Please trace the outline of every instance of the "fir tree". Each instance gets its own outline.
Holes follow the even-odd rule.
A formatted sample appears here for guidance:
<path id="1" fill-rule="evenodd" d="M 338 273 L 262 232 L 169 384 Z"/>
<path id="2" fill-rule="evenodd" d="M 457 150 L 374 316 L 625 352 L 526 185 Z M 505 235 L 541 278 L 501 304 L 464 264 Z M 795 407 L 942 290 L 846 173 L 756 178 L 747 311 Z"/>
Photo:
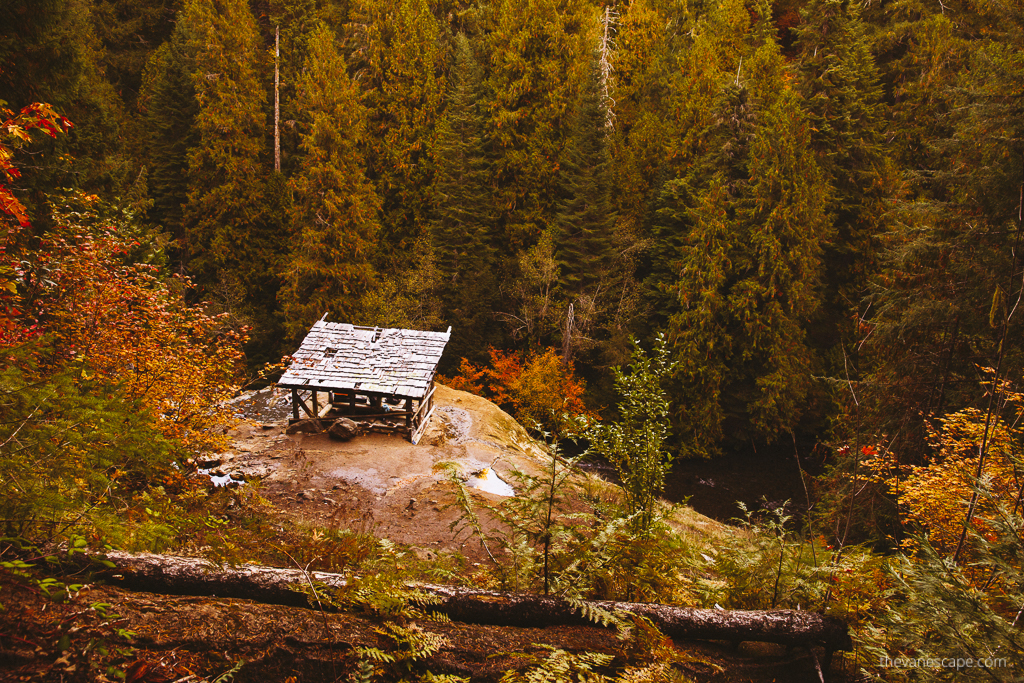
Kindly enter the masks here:
<path id="1" fill-rule="evenodd" d="M 610 120 L 609 111 L 601 93 L 601 75 L 595 58 L 593 71 L 583 90 L 561 167 L 561 190 L 565 196 L 555 217 L 555 247 L 559 271 L 558 296 L 572 306 L 561 326 L 563 362 L 569 363 L 576 349 L 595 346 L 595 331 L 609 321 L 608 301 L 618 298 L 623 265 L 616 257 L 615 216 L 611 200 L 611 163 L 608 137 Z"/>
<path id="2" fill-rule="evenodd" d="M 831 321 L 826 322 L 828 333 L 819 343 L 828 346 L 838 343 L 841 335 L 851 342 L 854 332 L 848 322 L 866 294 L 869 279 L 877 270 L 876 237 L 883 229 L 880 223 L 895 184 L 891 161 L 886 158 L 883 138 L 884 112 L 880 79 L 860 15 L 859 4 L 845 0 L 814 0 L 803 9 L 804 22 L 796 30 L 800 50 L 799 87 L 812 128 L 812 140 L 823 170 L 834 189 L 828 209 L 836 233 L 824 252 L 826 288 L 823 294 Z"/>
<path id="3" fill-rule="evenodd" d="M 265 66 L 255 21 L 245 0 L 191 0 L 181 14 L 195 59 L 191 78 L 199 108 L 194 124 L 198 142 L 188 153 L 188 199 L 184 212 L 186 256 L 189 268 L 198 283 L 241 319 L 256 327 L 250 351 L 273 356 L 275 343 L 280 343 L 277 294 L 282 278 L 290 230 L 284 179 L 273 177 L 263 156 L 266 150 L 266 96 L 259 73 Z"/>
<path id="4" fill-rule="evenodd" d="M 792 429 L 802 415 L 809 387 L 812 355 L 806 343 L 806 320 L 819 304 L 817 286 L 821 273 L 821 246 L 829 235 L 824 209 L 829 190 L 810 147 L 810 127 L 795 92 L 788 86 L 789 74 L 771 33 L 754 28 L 761 41 L 745 61 L 746 78 L 731 78 L 720 92 L 718 121 L 706 133 L 713 150 L 687 179 L 676 180 L 667 186 L 663 216 L 687 231 L 678 254 L 678 280 L 670 287 L 680 306 L 669 319 L 669 333 L 678 354 L 677 376 L 681 383 L 680 417 L 685 453 L 714 452 L 727 424 L 731 438 L 772 440 L 779 431 Z"/>
<path id="5" fill-rule="evenodd" d="M 1020 189 L 1024 171 L 1024 135 L 1018 114 L 1024 66 L 1019 56 L 1024 44 L 1024 17 L 1017 7 L 965 3 L 955 17 L 922 7 L 899 26 L 910 42 L 905 55 L 892 69 L 903 80 L 893 118 L 909 135 L 896 150 L 907 187 L 885 240 L 882 267 L 868 302 L 872 315 L 867 322 L 870 384 L 879 390 L 870 392 L 872 427 L 898 437 L 893 447 L 909 460 L 926 457 L 924 417 L 951 412 L 972 405 L 985 408 L 997 390 L 978 391 L 977 367 L 1018 374 L 1022 365 L 1020 317 L 1011 314 L 1019 297 L 1022 267 Z"/>
<path id="6" fill-rule="evenodd" d="M 503 0 L 494 7 L 485 95 L 489 109 L 488 129 L 492 132 L 490 141 L 495 159 L 492 169 L 497 204 L 502 209 L 499 218 L 505 244 L 516 254 L 526 252 L 551 226 L 551 219 L 561 198 L 559 168 L 571 127 L 574 105 L 579 99 L 579 88 L 589 74 L 592 49 L 596 42 L 596 15 L 577 0 Z"/>
<path id="7" fill-rule="evenodd" d="M 465 34 L 455 36 L 446 112 L 438 127 L 435 155 L 436 175 L 434 185 L 435 205 L 432 210 L 431 234 L 441 281 L 440 292 L 444 318 L 453 326 L 453 336 L 449 344 L 452 358 L 482 359 L 488 347 L 501 344 L 491 312 L 496 308 L 500 282 L 497 272 L 498 255 L 494 231 L 496 208 L 491 199 L 492 189 L 488 172 L 489 161 L 485 148 L 485 111 L 481 97 L 482 71 L 475 57 L 472 43 Z"/>
<path id="8" fill-rule="evenodd" d="M 599 75 L 596 70 L 587 81 L 561 167 L 562 193 L 567 196 L 561 203 L 557 216 L 557 241 L 558 257 L 562 271 L 560 286 L 569 295 L 590 291 L 594 283 L 607 276 L 610 268 L 612 235 L 615 217 L 610 203 L 610 162 L 607 138 L 606 112 L 599 94 Z"/>
<path id="9" fill-rule="evenodd" d="M 185 25 L 179 22 L 171 38 L 152 53 L 144 73 L 140 103 L 144 112 L 143 116 L 145 135 L 143 144 L 148 160 L 149 190 L 153 203 L 148 213 L 151 221 L 162 226 L 173 237 L 172 250 L 179 271 L 184 268 L 185 238 L 182 208 L 187 201 L 188 187 L 188 151 L 198 143 L 194 125 L 198 110 L 192 79 L 194 59 L 190 53 Z"/>
<path id="10" fill-rule="evenodd" d="M 352 67 L 359 76 L 369 117 L 366 142 L 368 149 L 367 163 L 383 205 L 381 248 L 384 259 L 392 270 L 414 266 L 413 246 L 425 233 L 431 203 L 430 190 L 433 180 L 432 149 L 442 108 L 444 87 L 443 73 L 445 52 L 440 25 L 432 13 L 429 0 L 359 0 L 353 4 Z"/>
<path id="11" fill-rule="evenodd" d="M 675 94 L 679 87 L 677 76 L 677 49 L 671 29 L 678 22 L 656 9 L 646 0 L 634 0 L 624 12 L 615 33 L 613 83 L 614 117 L 615 125 L 612 137 L 614 183 L 617 189 L 614 200 L 619 216 L 619 224 L 624 233 L 637 240 L 642 239 L 647 229 L 671 152 L 672 141 L 679 135 L 672 109 Z"/>
<path id="12" fill-rule="evenodd" d="M 307 45 L 305 65 L 298 86 L 298 109 L 304 113 L 301 123 L 303 160 L 299 173 L 292 183 L 295 193 L 294 221 L 301 233 L 288 270 L 288 284 L 283 294 L 288 328 L 292 337 L 298 338 L 327 311 L 336 320 L 354 320 L 359 317 L 361 297 L 374 284 L 375 274 L 371 262 L 374 252 L 374 240 L 379 229 L 380 204 L 372 185 L 366 178 L 360 145 L 366 132 L 366 112 L 360 103 L 358 88 L 348 76 L 345 61 L 328 26 L 320 24 L 311 33 Z"/>

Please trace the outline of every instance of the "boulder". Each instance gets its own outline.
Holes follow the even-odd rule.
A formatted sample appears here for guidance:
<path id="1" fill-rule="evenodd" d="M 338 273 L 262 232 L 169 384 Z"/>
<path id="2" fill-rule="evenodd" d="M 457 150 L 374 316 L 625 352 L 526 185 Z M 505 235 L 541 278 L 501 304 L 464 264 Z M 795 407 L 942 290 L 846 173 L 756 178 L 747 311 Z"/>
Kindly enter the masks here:
<path id="1" fill-rule="evenodd" d="M 293 435 L 299 433 L 304 433 L 309 434 L 318 433 L 322 430 L 317 420 L 309 419 L 303 419 L 290 425 L 285 432 L 289 435 Z"/>
<path id="2" fill-rule="evenodd" d="M 338 418 L 331 426 L 328 430 L 329 437 L 336 440 L 347 441 L 351 439 L 359 434 L 359 426 L 352 420 L 345 418 Z"/>

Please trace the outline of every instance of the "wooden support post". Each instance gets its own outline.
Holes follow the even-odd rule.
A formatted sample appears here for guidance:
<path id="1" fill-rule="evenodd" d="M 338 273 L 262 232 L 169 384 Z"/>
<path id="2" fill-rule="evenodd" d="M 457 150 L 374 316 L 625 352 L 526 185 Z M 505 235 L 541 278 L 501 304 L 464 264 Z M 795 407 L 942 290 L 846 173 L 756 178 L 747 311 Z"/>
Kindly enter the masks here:
<path id="1" fill-rule="evenodd" d="M 293 388 L 291 389 L 292 409 L 293 419 L 298 422 L 299 419 L 299 398 L 297 389 Z"/>
<path id="2" fill-rule="evenodd" d="M 406 413 L 405 422 L 407 430 L 412 431 L 412 398 L 406 398 L 405 405 L 405 409 Z"/>
<path id="3" fill-rule="evenodd" d="M 318 395 L 318 391 L 314 389 L 315 390 L 311 390 L 312 400 L 312 417 L 319 417 Z"/>

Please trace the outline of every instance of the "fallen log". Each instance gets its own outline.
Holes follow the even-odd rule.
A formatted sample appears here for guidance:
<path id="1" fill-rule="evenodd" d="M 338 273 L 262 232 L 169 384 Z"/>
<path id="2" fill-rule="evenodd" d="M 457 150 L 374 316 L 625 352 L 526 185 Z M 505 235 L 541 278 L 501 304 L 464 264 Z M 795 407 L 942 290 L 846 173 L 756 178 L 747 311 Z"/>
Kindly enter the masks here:
<path id="1" fill-rule="evenodd" d="M 243 598 L 274 604 L 309 606 L 308 598 L 300 587 L 316 585 L 318 590 L 344 586 L 346 580 L 338 574 L 250 565 L 220 567 L 202 559 L 160 555 L 111 552 L 104 557 L 117 568 L 108 572 L 113 583 L 135 589 L 174 594 Z M 795 610 L 731 610 L 684 608 L 656 604 L 604 601 L 586 601 L 587 605 L 611 612 L 627 612 L 648 618 L 667 636 L 689 639 L 768 642 L 794 646 L 823 646 L 829 655 L 836 650 L 849 651 L 852 645 L 847 625 L 841 620 L 814 612 Z M 557 597 L 415 583 L 416 588 L 439 597 L 440 602 L 427 608 L 445 614 L 452 620 L 480 624 L 535 627 L 555 625 L 590 624 L 577 607 Z"/>

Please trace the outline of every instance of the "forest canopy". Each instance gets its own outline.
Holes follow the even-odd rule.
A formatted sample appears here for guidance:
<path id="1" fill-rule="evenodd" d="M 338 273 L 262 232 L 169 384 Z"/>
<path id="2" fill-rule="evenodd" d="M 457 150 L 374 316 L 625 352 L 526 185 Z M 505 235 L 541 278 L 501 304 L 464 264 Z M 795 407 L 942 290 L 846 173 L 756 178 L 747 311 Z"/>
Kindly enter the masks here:
<path id="1" fill-rule="evenodd" d="M 133 287 L 169 287 L 242 340 L 249 368 L 281 358 L 324 313 L 352 323 L 454 330 L 442 372 L 473 384 L 458 368 L 487 368 L 494 358 L 558 358 L 563 373 L 538 392 L 584 391 L 578 413 L 606 410 L 615 401 L 610 368 L 628 361 L 633 336 L 647 347 L 663 332 L 673 364 L 668 383 L 673 452 L 698 457 L 800 437 L 829 444 L 834 456 L 880 442 L 904 464 L 925 465 L 937 454 L 930 441 L 939 419 L 972 408 L 996 416 L 1008 405 L 999 387 L 1021 377 L 1021 193 L 1024 159 L 1020 130 L 1022 18 L 1017 7 L 972 1 L 875 3 L 844 0 L 641 0 L 615 5 L 587 0 L 501 0 L 490 4 L 444 0 L 81 0 L 35 3 L 17 0 L 0 8 L 0 96 L 10 121 L 38 101 L 49 106 L 37 127 L 75 122 L 53 139 L 23 132 L 5 142 L 5 279 L 11 310 L 43 305 L 17 263 L 31 261 L 74 219 L 106 226 L 89 250 L 113 240 L 148 268 L 131 276 Z"/>

